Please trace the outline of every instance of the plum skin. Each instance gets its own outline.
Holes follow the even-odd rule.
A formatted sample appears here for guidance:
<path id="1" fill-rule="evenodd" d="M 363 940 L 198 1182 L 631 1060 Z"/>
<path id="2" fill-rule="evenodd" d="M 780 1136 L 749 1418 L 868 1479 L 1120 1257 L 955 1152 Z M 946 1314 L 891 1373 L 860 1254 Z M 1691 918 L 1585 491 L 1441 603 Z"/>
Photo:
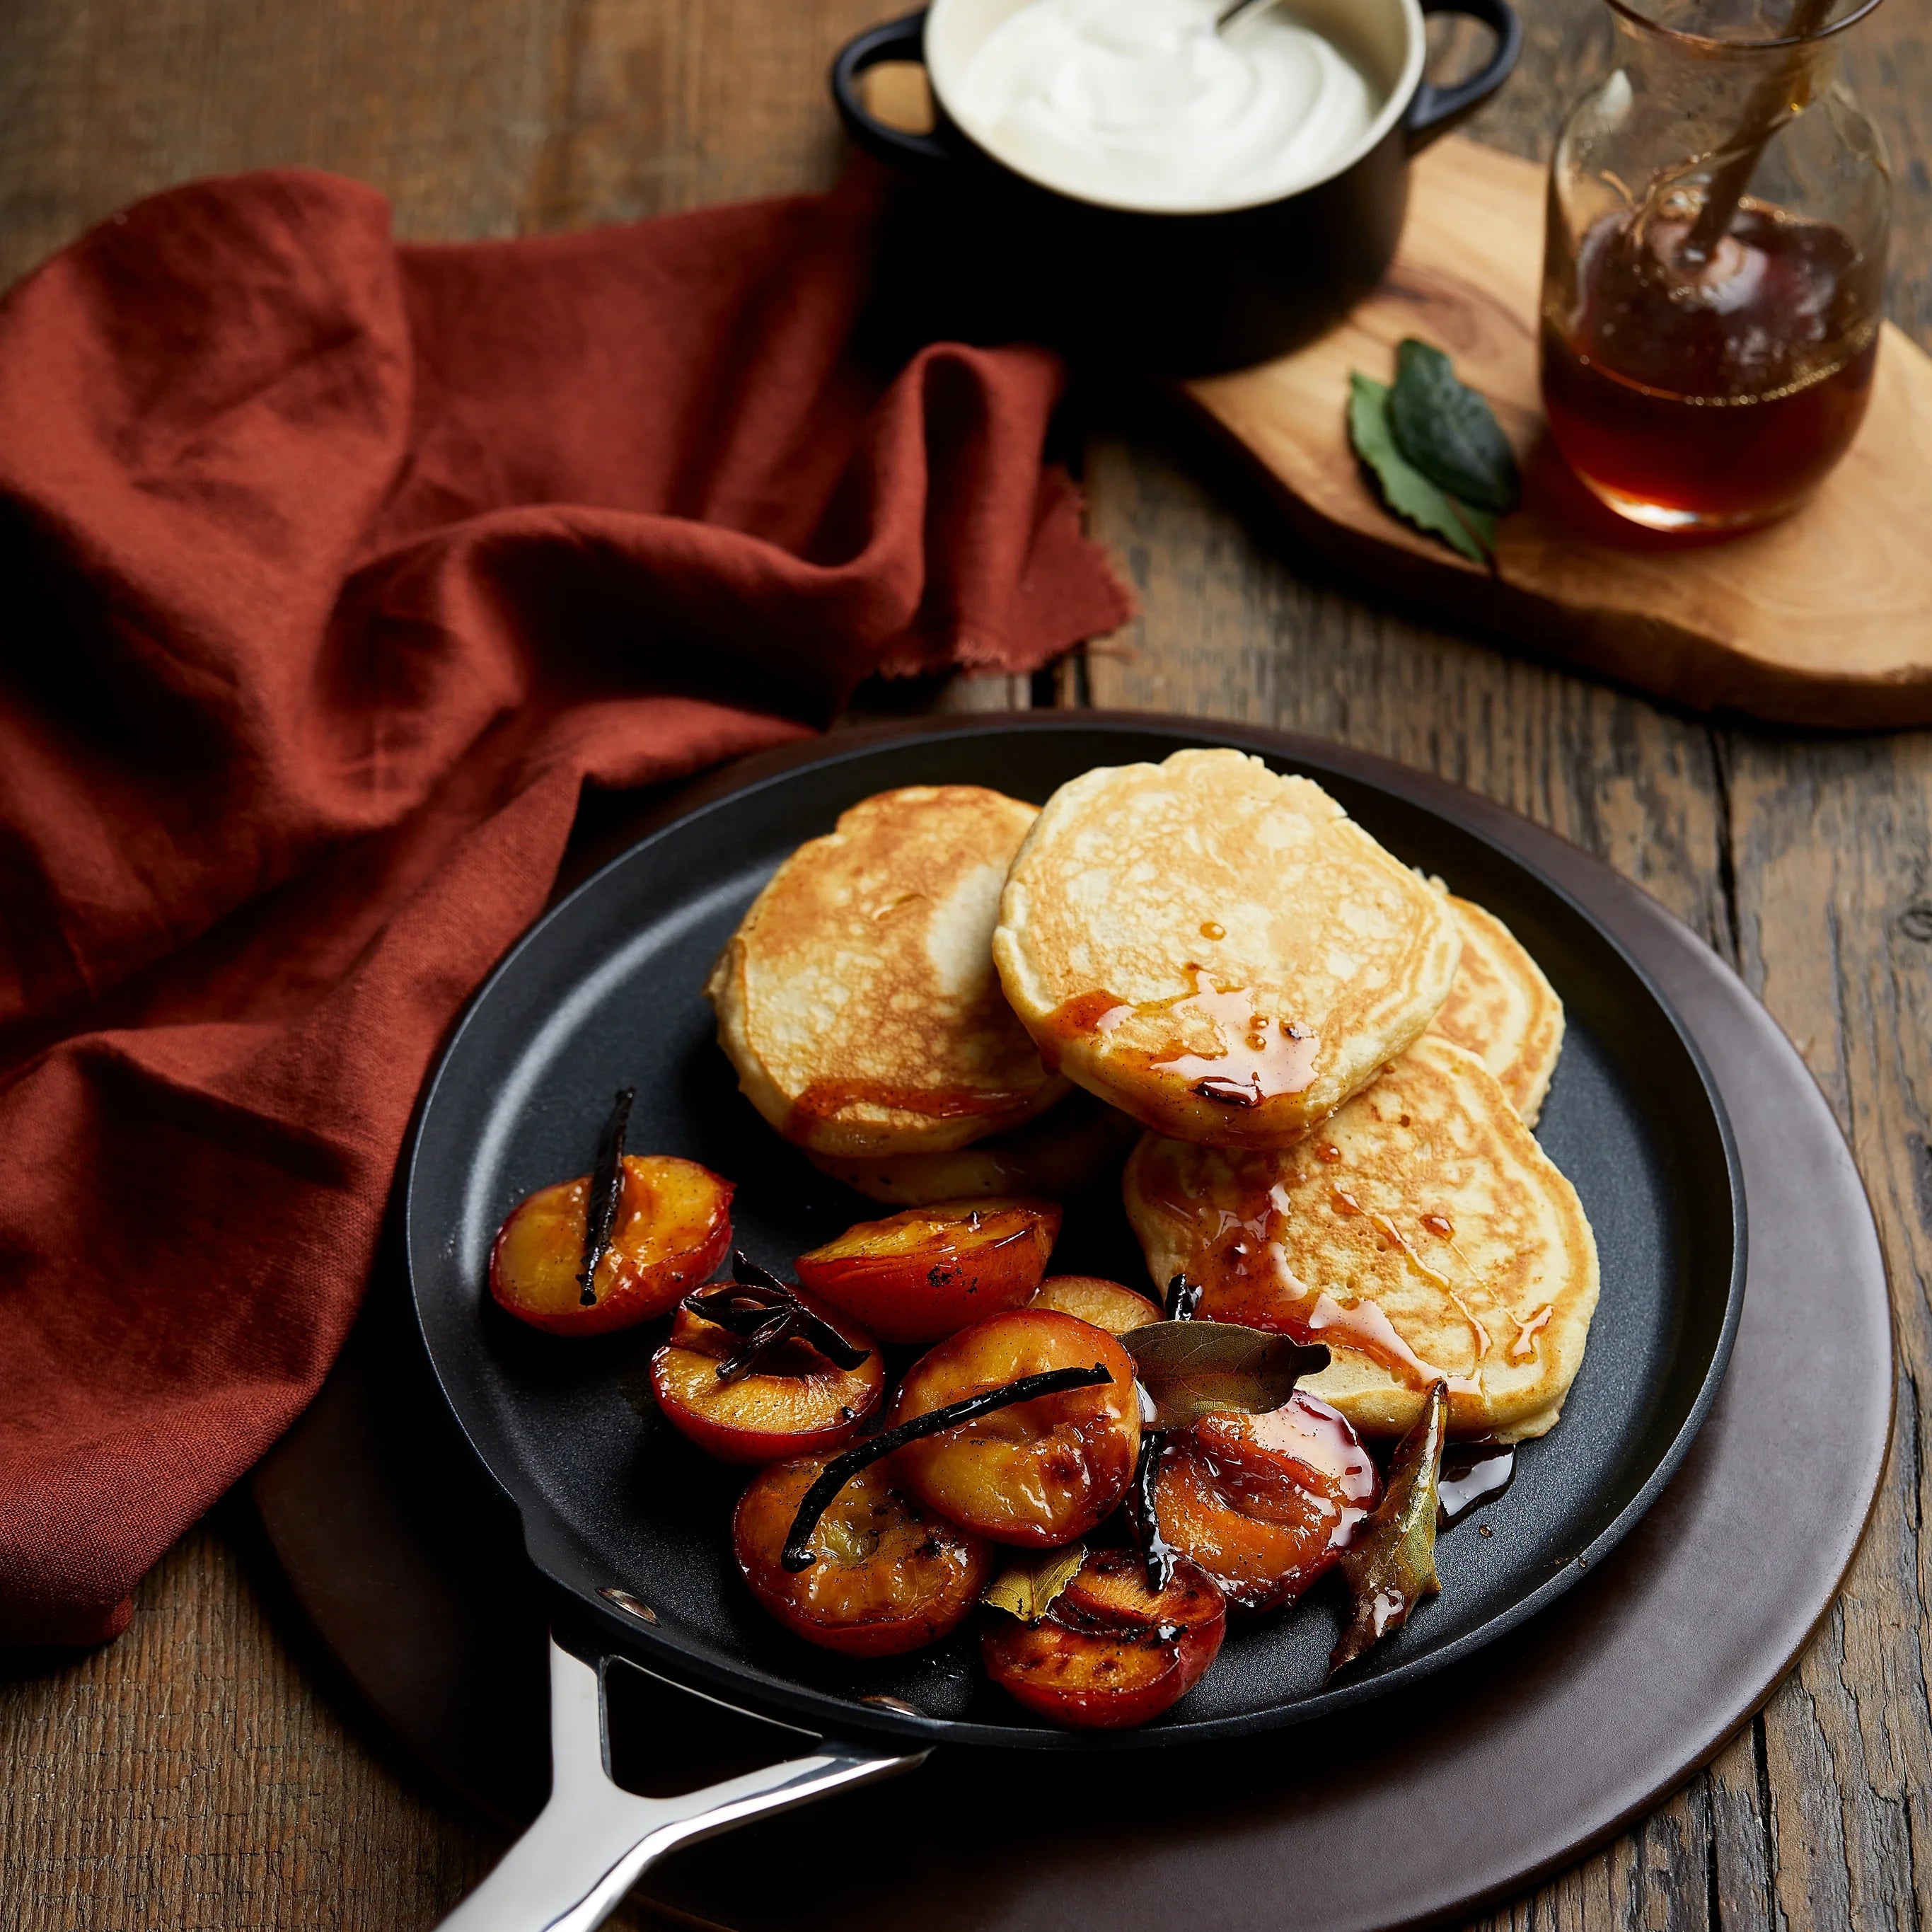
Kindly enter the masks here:
<path id="1" fill-rule="evenodd" d="M 796 1258 L 797 1276 L 808 1288 L 854 1316 L 884 1342 L 913 1344 L 934 1342 L 996 1313 L 1024 1305 L 1040 1284 L 1060 1226 L 1062 1210 L 1055 1202 L 1015 1197 L 940 1202 L 854 1226 L 836 1239 Z"/>
<path id="2" fill-rule="evenodd" d="M 698 1163 L 674 1156 L 626 1155 L 611 1245 L 598 1266 L 595 1303 L 584 1305 L 577 1277 L 581 1268 L 590 1180 L 586 1176 L 537 1190 L 518 1204 L 502 1223 L 492 1248 L 488 1276 L 490 1296 L 510 1315 L 530 1326 L 562 1336 L 585 1336 L 621 1330 L 664 1313 L 710 1276 L 730 1250 L 733 1184 Z"/>
<path id="3" fill-rule="evenodd" d="M 1340 1412 L 1304 1390 L 1297 1390 L 1287 1405 L 1263 1414 L 1210 1414 L 1164 1444 L 1155 1492 L 1155 1514 L 1164 1538 L 1214 1578 L 1238 1610 L 1257 1612 L 1279 1608 L 1295 1600 L 1334 1567 L 1381 1496 L 1376 1466 Z"/>
<path id="4" fill-rule="evenodd" d="M 1216 1658 L 1225 1636 L 1227 1607 L 1220 1591 L 1204 1573 L 1181 1558 L 1168 1586 L 1156 1595 L 1148 1592 L 1138 1554 L 1115 1548 L 1095 1552 L 1042 1618 L 1032 1624 L 995 1612 L 982 1634 L 982 1658 L 989 1676 L 1026 1708 L 1054 1722 L 1079 1728 L 1118 1729 L 1138 1726 L 1163 1713 L 1193 1687 Z"/>
<path id="5" fill-rule="evenodd" d="M 942 1341 L 907 1370 L 890 1413 L 892 1425 L 1030 1374 L 1061 1368 L 1104 1366 L 1112 1382 L 1023 1402 L 904 1446 L 895 1459 L 906 1482 L 930 1507 L 980 1536 L 1031 1549 L 1060 1546 L 1087 1534 L 1116 1506 L 1132 1482 L 1142 1428 L 1132 1359 L 1115 1338 L 1089 1324 L 1058 1311 L 1022 1310 L 997 1316 Z"/>
<path id="6" fill-rule="evenodd" d="M 813 1644 L 856 1658 L 884 1658 L 923 1647 L 946 1636 L 968 1616 L 993 1572 L 992 1546 L 928 1510 L 900 1485 L 889 1462 L 876 1463 L 858 1473 L 842 1489 L 809 1539 L 815 1562 L 800 1573 L 784 1570 L 781 1554 L 800 1502 L 830 1457 L 815 1454 L 767 1465 L 748 1484 L 734 1512 L 731 1540 L 741 1575 L 763 1607 L 787 1629 Z"/>

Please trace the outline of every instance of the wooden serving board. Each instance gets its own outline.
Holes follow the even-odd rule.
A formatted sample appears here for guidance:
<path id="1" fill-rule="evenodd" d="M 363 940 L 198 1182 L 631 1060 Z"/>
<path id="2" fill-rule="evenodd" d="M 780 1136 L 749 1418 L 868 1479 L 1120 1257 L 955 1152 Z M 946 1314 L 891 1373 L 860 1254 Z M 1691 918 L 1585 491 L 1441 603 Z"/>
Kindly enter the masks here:
<path id="1" fill-rule="evenodd" d="M 1311 545 L 1381 590 L 1698 709 L 1727 707 L 1775 720 L 1838 727 L 1896 727 L 1932 722 L 1932 362 L 1903 333 L 1886 324 L 1870 410 L 1854 446 L 1810 503 L 1767 530 L 1716 542 L 1648 534 L 1612 515 L 1575 481 L 1550 444 L 1539 401 L 1535 331 L 1544 230 L 1544 171 L 1528 162 L 1451 136 L 1418 158 L 1402 248 L 1382 286 L 1328 335 L 1280 361 L 1182 386 L 1188 400 L 1263 467 L 1296 528 Z M 1396 344 L 1414 334 L 1450 352 L 1460 375 L 1489 398 L 1524 464 L 1525 506 L 1501 524 L 1494 575 L 1388 514 L 1352 454 L 1343 423 L 1350 370 L 1391 380 Z"/>

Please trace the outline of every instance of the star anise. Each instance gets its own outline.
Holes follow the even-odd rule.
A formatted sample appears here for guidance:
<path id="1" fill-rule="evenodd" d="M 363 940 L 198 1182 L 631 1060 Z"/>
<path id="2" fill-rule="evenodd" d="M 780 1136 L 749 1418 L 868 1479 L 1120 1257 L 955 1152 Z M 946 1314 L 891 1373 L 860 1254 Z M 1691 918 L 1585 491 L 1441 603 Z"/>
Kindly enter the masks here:
<path id="1" fill-rule="evenodd" d="M 733 1285 L 696 1292 L 686 1298 L 682 1305 L 698 1317 L 724 1329 L 742 1344 L 720 1360 L 716 1373 L 722 1382 L 734 1382 L 760 1367 L 788 1342 L 800 1341 L 842 1369 L 855 1368 L 866 1359 L 867 1351 L 854 1346 L 832 1326 L 807 1306 L 796 1291 L 736 1250 L 733 1258 Z"/>

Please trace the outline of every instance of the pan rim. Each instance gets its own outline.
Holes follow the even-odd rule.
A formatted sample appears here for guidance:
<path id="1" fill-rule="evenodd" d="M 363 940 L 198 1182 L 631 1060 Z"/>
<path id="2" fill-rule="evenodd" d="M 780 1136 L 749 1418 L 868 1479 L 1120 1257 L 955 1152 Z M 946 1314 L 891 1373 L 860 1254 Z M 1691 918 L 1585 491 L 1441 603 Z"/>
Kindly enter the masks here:
<path id="1" fill-rule="evenodd" d="M 436 1385 L 463 1437 L 494 1485 L 516 1509 L 527 1556 L 542 1576 L 605 1634 L 614 1649 L 660 1671 L 682 1672 L 748 1706 L 806 1718 L 826 1733 L 885 1734 L 905 1744 L 1062 1750 L 1130 1750 L 1214 1742 L 1301 1725 L 1401 1691 L 1480 1651 L 1552 1604 L 1624 1539 L 1674 1476 L 1706 1420 L 1723 1382 L 1742 1312 L 1748 1270 L 1745 1204 L 1739 1155 L 1727 1111 L 1702 1051 L 1672 1004 L 1616 933 L 1535 860 L 1483 828 L 1485 816 L 1515 823 L 1558 844 L 1562 836 L 1448 779 L 1350 746 L 1240 722 L 1154 712 L 1072 710 L 972 715 L 863 725 L 782 746 L 693 778 L 652 813 L 646 828 L 545 910 L 506 950 L 456 1017 L 420 1090 L 399 1165 L 400 1244 L 413 1317 Z M 1184 743 L 1233 748 L 1364 786 L 1448 824 L 1528 875 L 1607 946 L 1671 1029 L 1699 1083 L 1715 1130 L 1727 1186 L 1730 1264 L 1718 1334 L 1697 1388 L 1670 1441 L 1633 1495 L 1588 1543 L 1532 1589 L 1463 1634 L 1381 1672 L 1256 1711 L 1117 1732 L 1080 1732 L 928 1716 L 856 1702 L 740 1663 L 720 1662 L 615 1610 L 589 1586 L 570 1580 L 575 1538 L 566 1525 L 536 1520 L 512 1476 L 490 1453 L 487 1417 L 469 1414 L 445 1370 L 424 1305 L 416 1228 L 424 1136 L 440 1088 L 477 1015 L 539 936 L 637 855 L 690 822 L 783 783 L 802 770 L 847 763 L 933 736 L 995 737 L 1037 731 L 1175 738 Z M 1633 892 L 1642 890 L 1579 848 L 1577 856 Z"/>

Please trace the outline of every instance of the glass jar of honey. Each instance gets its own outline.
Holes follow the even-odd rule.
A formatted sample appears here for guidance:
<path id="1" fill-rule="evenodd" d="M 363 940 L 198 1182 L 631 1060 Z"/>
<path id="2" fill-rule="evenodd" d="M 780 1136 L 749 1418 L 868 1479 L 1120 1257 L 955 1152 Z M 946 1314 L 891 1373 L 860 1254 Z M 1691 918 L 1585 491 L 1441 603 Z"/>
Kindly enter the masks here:
<path id="1" fill-rule="evenodd" d="M 1552 440 L 1571 468 L 1599 498 L 1626 518 L 1654 529 L 1720 532 L 1753 527 L 1792 509 L 1811 492 L 1850 445 L 1868 402 L 1879 338 L 1891 188 L 1882 141 L 1836 73 L 1839 38 L 1879 0 L 1660 0 L 1643 12 L 1627 0 L 1608 0 L 1616 24 L 1618 64 L 1572 111 L 1551 165 L 1540 323 L 1541 386 Z"/>

